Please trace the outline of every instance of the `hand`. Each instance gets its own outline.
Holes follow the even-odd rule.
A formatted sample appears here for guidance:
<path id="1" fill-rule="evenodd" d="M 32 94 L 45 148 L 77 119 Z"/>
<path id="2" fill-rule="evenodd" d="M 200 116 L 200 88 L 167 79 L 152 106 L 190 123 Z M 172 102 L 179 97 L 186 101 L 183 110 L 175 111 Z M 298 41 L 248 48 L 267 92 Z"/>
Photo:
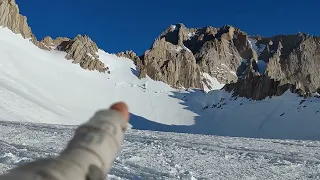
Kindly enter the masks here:
<path id="1" fill-rule="evenodd" d="M 32 180 L 36 179 L 43 180 L 103 180 L 110 169 L 116 157 L 117 153 L 119 153 L 121 144 L 123 140 L 125 131 L 129 120 L 129 113 L 127 105 L 122 102 L 113 104 L 109 109 L 97 111 L 90 120 L 78 127 L 73 138 L 69 142 L 67 146 L 58 157 L 50 159 L 42 159 L 14 168 L 7 174 L 0 176 L 0 180 L 10 179 L 11 180 L 18 180 L 22 179 L 27 180 Z"/>

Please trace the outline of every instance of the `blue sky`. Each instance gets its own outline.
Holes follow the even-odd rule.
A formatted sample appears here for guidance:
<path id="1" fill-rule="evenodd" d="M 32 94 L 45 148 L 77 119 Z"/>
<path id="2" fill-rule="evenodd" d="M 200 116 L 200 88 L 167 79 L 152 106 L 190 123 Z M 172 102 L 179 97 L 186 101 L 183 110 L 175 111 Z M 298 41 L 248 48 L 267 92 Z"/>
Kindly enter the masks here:
<path id="1" fill-rule="evenodd" d="M 149 48 L 155 38 L 165 29 L 171 24 L 183 22 L 187 27 L 204 27 L 210 25 L 216 27 L 220 27 L 227 24 L 235 26 L 245 31 L 251 35 L 257 35 L 270 36 L 276 34 L 286 34 L 291 33 L 304 32 L 315 35 L 320 35 L 320 22 L 318 13 L 320 5 L 320 0 L 234 0 L 222 1 L 208 0 L 196 1 L 186 0 L 182 1 L 178 0 L 165 0 L 157 1 L 135 0 L 16 0 L 20 8 L 20 13 L 28 17 L 28 22 L 37 38 L 41 39 L 49 34 L 51 37 L 64 36 L 72 38 L 79 34 L 87 34 L 98 44 L 99 48 L 103 49 L 108 52 L 113 53 L 131 49 L 140 54 Z"/>

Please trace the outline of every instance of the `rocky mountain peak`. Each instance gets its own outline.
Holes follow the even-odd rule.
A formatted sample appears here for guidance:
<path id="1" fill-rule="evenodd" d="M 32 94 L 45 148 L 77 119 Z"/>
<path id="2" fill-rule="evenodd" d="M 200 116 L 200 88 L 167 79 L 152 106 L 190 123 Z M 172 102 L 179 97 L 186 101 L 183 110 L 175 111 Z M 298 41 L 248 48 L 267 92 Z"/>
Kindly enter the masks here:
<path id="1" fill-rule="evenodd" d="M 165 40 L 166 41 L 171 43 L 175 45 L 179 45 L 183 44 L 183 41 L 187 38 L 188 30 L 185 26 L 184 24 L 180 23 L 179 24 L 171 25 L 163 32 L 160 34 L 159 39 L 160 39 L 164 38 Z"/>
<path id="2" fill-rule="evenodd" d="M 257 38 L 256 46 L 263 46 L 265 47 L 259 56 L 259 59 L 266 64 L 264 72 L 258 76 L 247 76 L 235 83 L 228 84 L 225 88 L 230 91 L 234 92 L 236 96 L 242 96 L 258 100 L 264 99 L 269 96 L 280 95 L 284 93 L 285 91 L 290 90 L 304 96 L 314 92 L 320 92 L 320 74 L 319 70 L 320 66 L 320 37 L 307 35 L 305 34 L 299 33 L 295 35 L 279 35 L 267 38 L 261 37 Z"/>
<path id="3" fill-rule="evenodd" d="M 311 92 L 320 91 L 320 76 L 319 72 L 320 46 L 319 42 L 320 38 L 301 33 L 294 35 L 279 35 L 271 37 L 251 36 L 237 28 L 229 25 L 226 25 L 220 28 L 216 28 L 209 26 L 202 28 L 188 28 L 182 24 L 171 25 L 164 31 L 159 36 L 154 42 L 151 49 L 145 51 L 144 55 L 140 57 L 140 66 L 142 77 L 147 75 L 156 80 L 163 81 L 175 87 L 192 87 L 201 88 L 204 84 L 196 82 L 207 82 L 201 74 L 205 73 L 215 78 L 222 84 L 226 84 L 225 89 L 234 92 L 236 96 L 242 96 L 258 100 L 263 99 L 269 96 L 280 95 L 289 89 L 302 95 Z"/>
<path id="4" fill-rule="evenodd" d="M 21 34 L 24 38 L 34 38 L 34 35 L 33 35 L 30 27 L 28 26 L 26 17 L 19 14 L 19 10 L 18 6 L 14 0 L 0 0 L 0 26 L 7 27 L 17 34 Z"/>
<path id="5" fill-rule="evenodd" d="M 236 72 L 243 59 L 250 59 L 252 58 L 257 61 L 257 54 L 250 43 L 248 35 L 237 28 L 227 25 L 220 28 L 216 28 L 209 26 L 202 28 L 187 28 L 184 24 L 180 23 L 181 24 L 170 25 L 166 30 L 162 32 L 154 42 L 151 49 L 147 50 L 141 58 L 143 74 L 153 77 L 157 80 L 161 80 L 175 87 L 183 86 L 184 87 L 192 87 L 201 88 L 203 80 L 201 74 L 206 73 L 215 78 L 221 83 L 225 84 L 230 82 L 237 81 L 237 77 Z M 176 73 L 186 74 L 186 72 L 176 71 L 178 70 L 171 71 L 167 69 L 169 64 L 179 65 L 175 62 L 186 62 L 187 67 L 183 69 L 192 74 L 192 77 L 189 75 L 178 78 L 180 75 Z M 168 79 L 169 76 L 174 76 L 175 78 Z M 191 68 L 193 72 L 190 72 Z"/>
<path id="6" fill-rule="evenodd" d="M 62 38 L 56 39 L 56 42 L 60 42 L 60 43 L 57 47 L 57 49 L 61 51 L 65 51 L 67 53 L 66 58 L 66 59 L 70 60 L 71 58 L 75 64 L 80 64 L 81 67 L 85 69 L 92 70 L 97 70 L 100 72 L 105 72 L 109 69 L 105 66 L 105 64 L 99 60 L 98 49 L 96 43 L 91 40 L 88 36 L 77 35 L 73 40 L 65 41 L 60 41 L 64 39 Z"/>

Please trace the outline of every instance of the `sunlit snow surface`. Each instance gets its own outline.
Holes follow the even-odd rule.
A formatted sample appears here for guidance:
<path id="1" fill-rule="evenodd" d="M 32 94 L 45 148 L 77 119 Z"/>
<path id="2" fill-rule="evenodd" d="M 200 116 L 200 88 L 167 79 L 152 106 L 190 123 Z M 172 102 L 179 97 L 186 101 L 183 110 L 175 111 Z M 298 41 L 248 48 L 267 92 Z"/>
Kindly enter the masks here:
<path id="1" fill-rule="evenodd" d="M 316 141 L 302 141 L 258 139 L 236 138 L 198 135 L 131 130 L 128 130 L 123 144 L 121 153 L 118 156 L 108 178 L 113 180 L 118 179 L 143 180 L 146 179 L 178 179 L 188 180 L 193 179 L 214 179 L 227 180 L 233 179 L 246 180 L 252 180 L 271 179 L 277 180 L 308 179 L 320 179 L 320 142 Z M 40 158 L 51 156 L 56 156 L 64 147 L 73 134 L 74 126 L 52 125 L 43 125 L 28 123 L 22 123 L 0 122 L 1 141 L 0 142 L 0 171 L 2 172 L 19 164 Z"/>
<path id="2" fill-rule="evenodd" d="M 99 49 L 99 58 L 110 68 L 111 74 L 102 74 L 98 72 L 86 71 L 64 58 L 65 53 L 57 51 L 46 51 L 40 49 L 27 40 L 5 28 L 0 28 L 0 112 L 3 119 L 10 121 L 26 121 L 59 124 L 78 124 L 86 120 L 98 109 L 108 107 L 116 101 L 124 101 L 130 106 L 130 112 L 159 123 L 169 124 L 173 122 L 180 125 L 190 125 L 194 123 L 194 118 L 195 113 L 187 110 L 180 104 L 180 100 L 169 96 L 178 91 L 169 87 L 168 85 L 162 82 L 157 82 L 147 78 L 140 80 L 137 76 L 137 71 L 133 61 L 125 58 L 118 58 Z M 177 114 L 180 118 L 176 119 Z M 170 104 L 170 108 L 166 105 Z"/>

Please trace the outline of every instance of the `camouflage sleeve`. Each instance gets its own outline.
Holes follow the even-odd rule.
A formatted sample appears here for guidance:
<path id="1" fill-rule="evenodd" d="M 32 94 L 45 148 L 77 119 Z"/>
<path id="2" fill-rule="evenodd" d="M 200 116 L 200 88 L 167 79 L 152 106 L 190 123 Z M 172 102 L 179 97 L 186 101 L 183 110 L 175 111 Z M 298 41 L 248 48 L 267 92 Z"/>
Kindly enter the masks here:
<path id="1" fill-rule="evenodd" d="M 111 109 L 107 110 L 98 111 L 88 122 L 80 126 L 76 131 L 74 136 L 65 149 L 56 159 L 45 159 L 36 161 L 16 168 L 12 170 L 7 174 L 0 176 L 0 180 L 5 179 L 16 180 L 20 179 L 31 180 L 37 179 L 46 180 L 103 180 L 110 169 L 118 152 L 120 151 L 120 147 L 123 140 L 124 134 L 127 127 L 127 123 L 122 115 L 117 111 Z"/>

